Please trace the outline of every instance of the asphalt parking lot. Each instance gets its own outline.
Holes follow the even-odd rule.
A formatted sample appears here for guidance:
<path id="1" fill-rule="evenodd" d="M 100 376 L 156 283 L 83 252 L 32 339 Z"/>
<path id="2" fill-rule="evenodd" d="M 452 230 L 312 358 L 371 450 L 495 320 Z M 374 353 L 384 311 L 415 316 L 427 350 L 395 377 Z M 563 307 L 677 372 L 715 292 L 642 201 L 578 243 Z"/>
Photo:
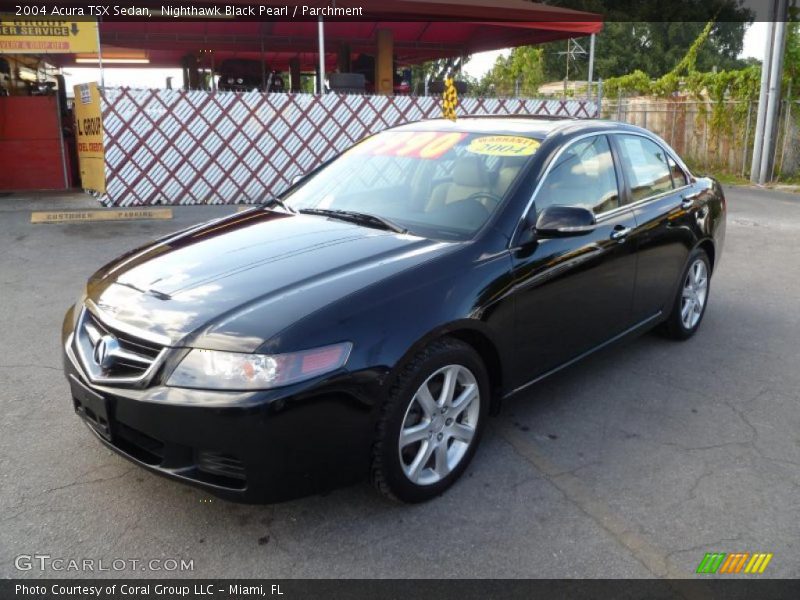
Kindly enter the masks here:
<path id="1" fill-rule="evenodd" d="M 111 576 L 276 577 L 601 577 L 691 577 L 705 552 L 774 552 L 765 577 L 800 577 L 800 238 L 800 196 L 746 188 L 729 189 L 728 237 L 721 263 L 714 275 L 709 308 L 699 334 L 686 343 L 669 342 L 651 334 L 593 356 L 507 403 L 501 416 L 494 419 L 468 474 L 445 495 L 425 505 L 405 506 L 384 501 L 366 484 L 279 505 L 251 506 L 227 503 L 143 471 L 102 447 L 73 413 L 60 363 L 59 334 L 63 314 L 93 270 L 124 250 L 188 224 L 233 211 L 232 207 L 177 208 L 175 220 L 51 225 L 30 225 L 30 204 L 18 197 L 0 198 L 0 428 L 0 577 L 85 576 L 87 572 L 18 572 L 13 564 L 19 554 L 45 554 L 63 558 L 125 559 L 182 558 L 194 561 L 194 571 L 182 573 L 143 571 L 98 574 Z"/>

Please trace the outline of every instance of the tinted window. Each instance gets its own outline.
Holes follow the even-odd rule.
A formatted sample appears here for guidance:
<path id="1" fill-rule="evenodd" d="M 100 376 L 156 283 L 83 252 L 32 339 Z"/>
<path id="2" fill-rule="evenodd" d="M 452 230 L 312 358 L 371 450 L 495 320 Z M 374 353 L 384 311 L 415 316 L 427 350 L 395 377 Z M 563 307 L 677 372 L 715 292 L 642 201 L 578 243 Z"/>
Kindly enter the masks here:
<path id="1" fill-rule="evenodd" d="M 619 207 L 619 196 L 616 176 L 609 144 L 606 136 L 597 136 L 573 143 L 560 155 L 544 181 L 536 199 L 537 211 L 551 205 L 585 206 L 598 214 Z"/>
<path id="2" fill-rule="evenodd" d="M 671 190 L 673 186 L 666 155 L 662 148 L 653 142 L 641 136 L 627 135 L 619 135 L 618 138 L 623 166 L 627 172 L 631 189 L 632 201 L 638 201 Z"/>
<path id="3" fill-rule="evenodd" d="M 685 173 L 676 163 L 672 158 L 673 157 L 667 156 L 668 163 L 672 177 L 673 183 L 675 187 L 681 187 L 689 184 Z"/>

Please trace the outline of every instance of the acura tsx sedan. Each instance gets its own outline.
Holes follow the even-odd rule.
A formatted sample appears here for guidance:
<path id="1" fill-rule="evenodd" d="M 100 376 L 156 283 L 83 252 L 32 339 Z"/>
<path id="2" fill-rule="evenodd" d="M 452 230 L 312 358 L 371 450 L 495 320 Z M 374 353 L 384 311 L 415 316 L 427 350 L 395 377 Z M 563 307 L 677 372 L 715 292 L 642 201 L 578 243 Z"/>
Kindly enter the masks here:
<path id="1" fill-rule="evenodd" d="M 101 442 L 144 468 L 229 499 L 250 502 L 278 501 L 369 478 L 380 492 L 405 502 L 425 501 L 443 492 L 463 474 L 475 452 L 488 419 L 506 398 L 609 344 L 654 328 L 679 341 L 695 334 L 707 309 L 711 276 L 719 262 L 725 234 L 726 201 L 716 180 L 694 176 L 667 143 L 644 129 L 612 122 L 523 118 L 479 117 L 411 123 L 370 136 L 253 209 L 180 231 L 122 255 L 95 273 L 63 321 L 64 364 L 75 410 Z"/>

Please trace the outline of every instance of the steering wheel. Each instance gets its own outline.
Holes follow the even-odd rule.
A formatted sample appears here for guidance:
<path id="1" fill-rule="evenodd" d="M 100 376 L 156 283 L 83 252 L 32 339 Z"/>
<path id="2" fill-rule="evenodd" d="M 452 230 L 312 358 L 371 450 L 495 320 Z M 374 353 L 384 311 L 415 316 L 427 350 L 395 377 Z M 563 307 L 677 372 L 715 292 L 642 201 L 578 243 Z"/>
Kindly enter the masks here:
<path id="1" fill-rule="evenodd" d="M 466 201 L 473 200 L 478 201 L 479 198 L 484 198 L 489 200 L 494 203 L 488 206 L 481 202 L 481 203 L 489 212 L 493 212 L 496 207 L 502 202 L 502 197 L 494 193 L 487 191 L 481 191 L 471 194 L 463 200 Z"/>

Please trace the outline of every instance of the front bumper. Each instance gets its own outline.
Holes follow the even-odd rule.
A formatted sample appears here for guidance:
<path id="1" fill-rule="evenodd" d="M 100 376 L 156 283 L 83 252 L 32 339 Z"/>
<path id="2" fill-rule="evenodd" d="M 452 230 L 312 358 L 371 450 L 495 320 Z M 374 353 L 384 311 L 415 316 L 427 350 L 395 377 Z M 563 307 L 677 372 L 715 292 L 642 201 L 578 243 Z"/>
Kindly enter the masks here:
<path id="1" fill-rule="evenodd" d="M 194 390 L 168 387 L 158 383 L 143 389 L 94 384 L 89 380 L 71 347 L 71 332 L 65 330 L 62 348 L 64 369 L 71 386 L 73 406 L 101 442 L 119 454 L 150 471 L 203 489 L 216 496 L 235 501 L 257 503 L 282 501 L 324 491 L 362 479 L 368 474 L 373 427 L 374 403 L 378 389 L 377 378 L 365 373 L 339 375 L 327 380 L 261 392 L 233 392 Z"/>

